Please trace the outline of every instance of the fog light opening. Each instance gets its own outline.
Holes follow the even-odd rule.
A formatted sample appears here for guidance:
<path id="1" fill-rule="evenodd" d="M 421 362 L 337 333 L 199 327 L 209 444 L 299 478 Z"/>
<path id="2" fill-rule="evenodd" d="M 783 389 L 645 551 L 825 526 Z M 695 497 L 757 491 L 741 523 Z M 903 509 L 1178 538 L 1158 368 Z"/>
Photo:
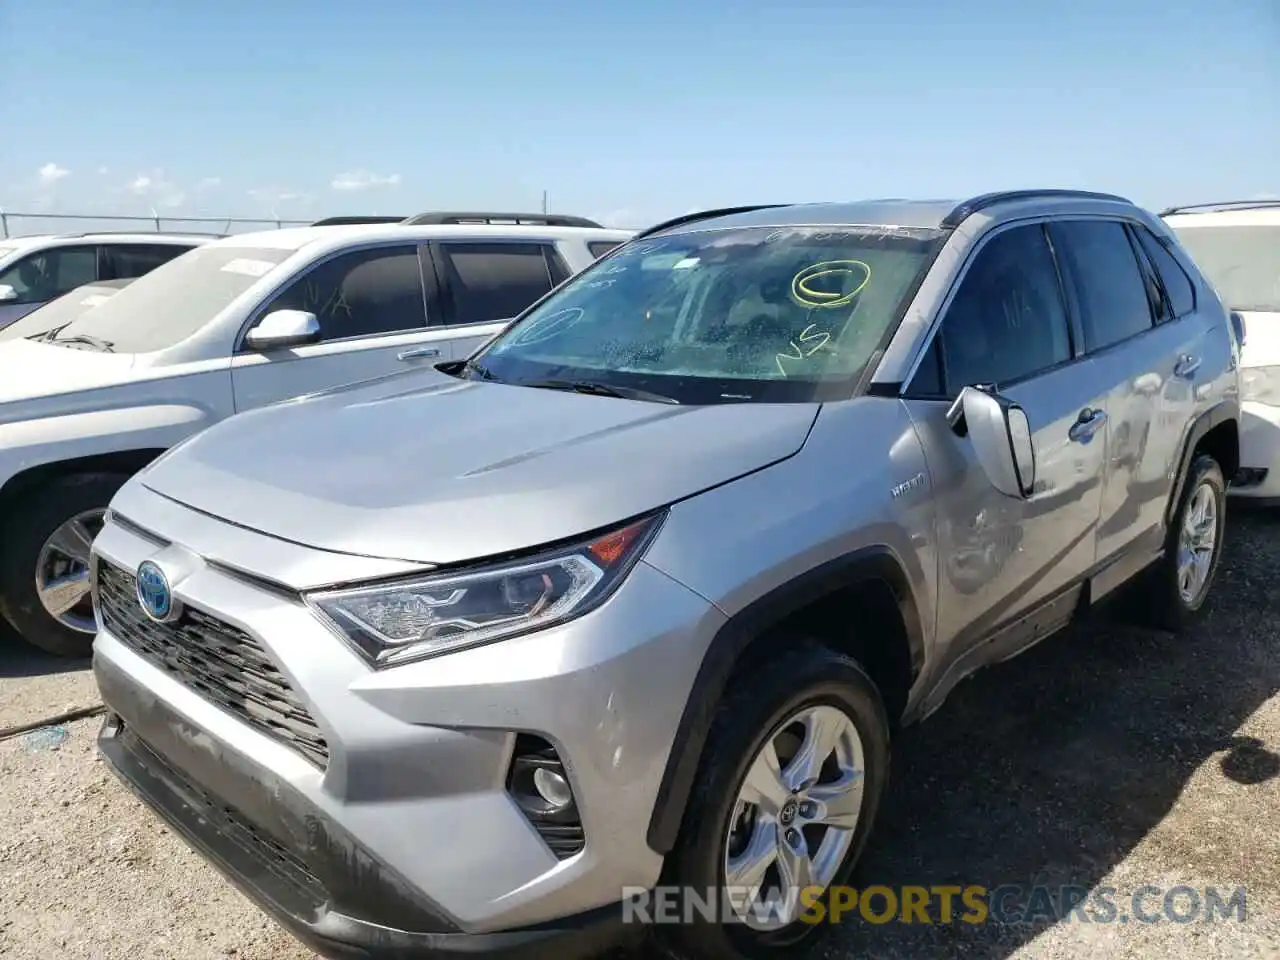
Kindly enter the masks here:
<path id="1" fill-rule="evenodd" d="M 508 792 L 551 850 L 561 860 L 579 853 L 585 847 L 585 838 L 573 789 L 563 763 L 555 748 L 543 738 L 529 734 L 518 734 L 507 779 Z"/>

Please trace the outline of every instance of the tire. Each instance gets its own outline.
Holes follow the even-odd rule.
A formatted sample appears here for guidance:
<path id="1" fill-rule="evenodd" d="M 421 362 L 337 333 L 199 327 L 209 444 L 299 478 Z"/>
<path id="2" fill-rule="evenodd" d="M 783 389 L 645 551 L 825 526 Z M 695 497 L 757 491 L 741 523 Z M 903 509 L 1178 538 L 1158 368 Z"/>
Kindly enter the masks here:
<path id="1" fill-rule="evenodd" d="M 93 631 L 73 628 L 47 611 L 37 587 L 38 568 L 72 574 L 67 581 L 75 578 L 78 565 L 60 562 L 57 552 L 46 555 L 50 566 L 42 565 L 42 554 L 53 533 L 74 518 L 83 518 L 77 530 L 95 535 L 101 524 L 92 522 L 92 515 L 105 510 L 110 500 L 128 477 L 119 474 L 91 473 L 55 477 L 9 506 L 3 521 L 5 532 L 0 555 L 0 611 L 27 643 L 60 657 L 88 657 L 92 651 Z M 64 617 L 91 624 L 92 604 L 84 597 Z M 82 546 L 87 560 L 87 546 L 82 535 L 75 540 L 78 551 Z M 87 585 L 87 565 L 83 572 Z"/>
<path id="2" fill-rule="evenodd" d="M 816 708 L 834 708 L 851 723 L 861 744 L 862 800 L 854 829 L 836 833 L 849 843 L 819 901 L 824 903 L 832 885 L 845 884 L 865 845 L 889 778 L 889 725 L 879 691 L 857 662 L 816 643 L 808 642 L 742 677 L 718 709 L 676 846 L 667 860 L 662 885 L 693 891 L 701 898 L 726 883 L 726 856 L 737 842 L 729 836 L 731 821 L 737 822 L 739 790 L 766 742 L 786 742 L 789 718 Z M 692 909 L 687 923 L 655 925 L 654 932 L 660 944 L 670 955 L 691 960 L 765 960 L 803 953 L 826 931 L 826 924 L 800 919 L 773 930 L 758 930 L 724 912 L 711 919 Z M 755 832 L 776 830 L 774 823 L 785 822 L 785 811 L 774 822 L 756 824 L 752 837 L 777 837 L 785 834 Z M 778 756 L 784 777 L 797 766 L 779 750 Z"/>
<path id="3" fill-rule="evenodd" d="M 1185 629 L 1198 619 L 1209 594 L 1221 555 L 1225 532 L 1226 486 L 1221 468 L 1213 457 L 1198 453 L 1190 464 L 1178 505 L 1166 536 L 1164 555 L 1147 573 L 1144 589 L 1140 591 L 1136 607 L 1140 621 L 1147 626 L 1175 633 Z M 1202 489 L 1215 511 L 1212 524 L 1213 542 L 1207 561 L 1207 571 L 1202 583 L 1188 596 L 1183 592 L 1179 569 L 1183 546 L 1183 534 L 1190 514 L 1198 508 L 1197 495 Z"/>

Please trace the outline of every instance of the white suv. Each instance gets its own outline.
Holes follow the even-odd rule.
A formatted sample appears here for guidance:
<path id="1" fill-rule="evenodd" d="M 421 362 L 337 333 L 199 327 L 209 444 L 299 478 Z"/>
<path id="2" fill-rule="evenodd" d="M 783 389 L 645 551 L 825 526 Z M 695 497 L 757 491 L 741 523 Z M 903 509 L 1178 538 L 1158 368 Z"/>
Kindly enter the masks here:
<path id="1" fill-rule="evenodd" d="M 0 239 L 0 330 L 46 303 L 78 287 L 91 282 L 139 277 L 193 248 L 210 240 L 207 236 L 152 233 L 86 233 L 82 234 L 46 235 Z"/>
<path id="2" fill-rule="evenodd" d="M 1231 311 L 1241 330 L 1242 410 L 1240 443 L 1241 467 L 1229 490 L 1234 496 L 1280 505 L 1280 200 L 1257 200 L 1175 207 L 1161 214 Z"/>
<path id="3" fill-rule="evenodd" d="M 42 330 L 0 331 L 0 600 L 0 611 L 26 640 L 54 654 L 88 655 L 95 626 L 89 590 L 89 548 L 110 498 L 126 478 L 176 443 L 236 412 L 358 381 L 465 357 L 503 329 L 507 321 L 632 233 L 585 225 L 579 217 L 522 217 L 518 224 L 461 223 L 462 215 L 430 214 L 399 223 L 308 227 L 239 235 L 214 241 L 184 254 L 71 320 Z"/>

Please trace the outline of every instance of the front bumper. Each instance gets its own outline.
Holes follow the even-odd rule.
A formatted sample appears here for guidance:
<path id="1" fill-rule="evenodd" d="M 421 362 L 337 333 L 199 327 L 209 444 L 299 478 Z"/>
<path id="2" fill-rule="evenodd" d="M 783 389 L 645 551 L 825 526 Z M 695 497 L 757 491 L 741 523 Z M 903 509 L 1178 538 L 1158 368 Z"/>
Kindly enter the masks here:
<path id="1" fill-rule="evenodd" d="M 1261 480 L 1245 486 L 1232 485 L 1229 489 L 1230 494 L 1238 498 L 1280 502 L 1280 407 L 1246 400 L 1242 405 L 1240 439 L 1240 460 L 1243 470 L 1257 473 L 1266 472 Z"/>
<path id="2" fill-rule="evenodd" d="M 464 952 L 517 949 L 524 941 L 566 937 L 565 952 L 575 948 L 581 916 L 594 919 L 634 889 L 656 884 L 663 858 L 648 846 L 646 832 L 680 717 L 708 642 L 725 620 L 715 607 L 642 561 L 605 605 L 559 628 L 375 672 L 301 604 L 260 581 L 263 555 L 270 553 L 280 583 L 332 558 L 243 530 L 129 487 L 112 505 L 132 522 L 110 521 L 94 543 L 95 560 L 127 572 L 167 551 L 186 550 L 197 560 L 172 587 L 185 609 L 216 618 L 252 638 L 318 726 L 327 752 L 318 762 L 251 718 L 263 701 L 212 698 L 180 642 L 167 664 L 102 627 L 95 642 L 95 669 L 107 708 L 119 719 L 103 733 L 103 752 L 121 775 L 165 817 L 186 816 L 196 827 L 174 826 L 303 940 L 325 943 L 334 957 L 348 946 L 378 956 L 390 929 L 415 939 L 391 951 Z M 578 803 L 585 846 L 570 856 L 555 852 L 511 796 L 507 779 L 520 736 L 539 735 L 557 749 Z M 232 856 L 246 833 L 257 838 L 273 868 Z M 188 813 L 202 797 L 226 817 Z"/>
<path id="3" fill-rule="evenodd" d="M 147 743 L 115 714 L 108 715 L 99 737 L 99 748 L 115 774 L 208 861 L 303 943 L 323 957 L 391 960 L 462 956 L 505 958 L 589 957 L 637 932 L 623 923 L 620 908 L 602 908 L 542 925 L 487 934 L 470 934 L 452 929 L 383 865 L 377 864 L 340 826 L 313 814 L 288 785 L 246 761 L 212 755 L 197 745 L 198 735 L 176 715 L 154 700 L 148 707 L 154 735 L 164 745 Z M 255 809 L 262 820 L 291 819 L 310 836 L 308 864 L 300 860 L 298 852 L 262 835 L 242 808 Z M 128 681 L 108 666 L 97 673 L 113 703 L 145 701 L 146 691 L 130 690 Z M 203 777 L 220 782 L 237 781 L 240 787 L 235 803 L 212 796 L 179 769 L 202 771 Z M 219 769 L 230 762 L 236 769 Z"/>

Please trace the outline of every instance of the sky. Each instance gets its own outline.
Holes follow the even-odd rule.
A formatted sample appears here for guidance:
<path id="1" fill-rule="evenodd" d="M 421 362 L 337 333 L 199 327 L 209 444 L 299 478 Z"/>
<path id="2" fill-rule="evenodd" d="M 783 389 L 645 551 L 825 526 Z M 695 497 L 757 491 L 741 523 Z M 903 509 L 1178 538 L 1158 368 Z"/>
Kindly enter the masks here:
<path id="1" fill-rule="evenodd" d="M 546 190 L 550 209 L 634 228 L 691 210 L 736 204 L 891 197 L 958 198 L 999 188 L 1076 187 L 1120 193 L 1147 207 L 1280 195 L 1280 0 L 876 0 L 547 2 L 407 0 L 222 0 L 218 3 L 150 0 L 0 0 L 0 209 L 12 212 L 310 219 L 337 214 L 408 214 L 438 209 L 541 210 Z M 10 233 L 32 232 L 34 221 L 10 218 Z"/>

